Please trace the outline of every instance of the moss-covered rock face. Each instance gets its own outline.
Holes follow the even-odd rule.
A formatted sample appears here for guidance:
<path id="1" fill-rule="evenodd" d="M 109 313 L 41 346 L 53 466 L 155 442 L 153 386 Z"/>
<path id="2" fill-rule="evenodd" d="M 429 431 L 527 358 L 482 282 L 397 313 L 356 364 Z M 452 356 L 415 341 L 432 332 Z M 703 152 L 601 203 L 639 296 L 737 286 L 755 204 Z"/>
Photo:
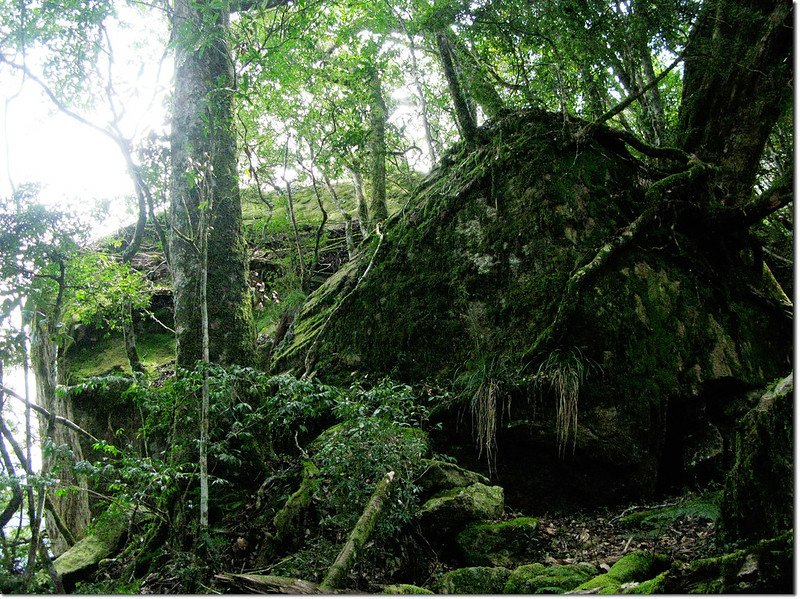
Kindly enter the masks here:
<path id="1" fill-rule="evenodd" d="M 507 580 L 511 574 L 510 570 L 500 567 L 470 567 L 454 570 L 446 573 L 438 580 L 437 591 L 442 594 L 498 594 L 502 593 Z"/>
<path id="2" fill-rule="evenodd" d="M 467 564 L 478 566 L 499 566 L 511 568 L 532 561 L 530 558 L 535 544 L 535 534 L 539 520 L 532 518 L 517 518 L 500 523 L 482 522 L 470 525 L 461 532 L 457 538 L 458 545 Z"/>
<path id="3" fill-rule="evenodd" d="M 514 398 L 512 419 L 518 425 L 514 443 L 525 457 L 504 453 L 501 434 L 498 473 L 510 495 L 517 479 L 530 484 L 518 497 L 536 497 L 536 489 L 572 487 L 575 497 L 590 497 L 595 501 L 621 501 L 653 490 L 665 439 L 667 406 L 676 398 L 701 398 L 707 383 L 725 379 L 753 388 L 777 376 L 792 348 L 791 328 L 751 290 L 765 286 L 751 259 L 686 222 L 671 223 L 669 214 L 616 254 L 580 290 L 577 305 L 557 334 L 536 345 L 554 320 L 571 274 L 647 208 L 646 189 L 666 175 L 644 166 L 602 128 L 575 145 L 561 117 L 533 110 L 505 118 L 483 131 L 474 151 L 458 145 L 414 194 L 407 208 L 387 222 L 384 239 L 373 238 L 354 259 L 309 297 L 294 325 L 294 336 L 275 351 L 278 369 L 310 367 L 329 377 L 355 370 L 391 374 L 402 380 L 440 379 L 451 382 L 455 373 L 471 367 L 478 378 L 501 379 L 521 370 L 524 384 L 552 356 L 578 356 L 571 373 L 588 375 L 577 396 L 578 420 L 574 462 L 553 464 L 559 443 L 555 397 L 546 393 L 534 412 L 535 389 L 524 389 Z M 670 189 L 669 197 L 683 197 L 704 187 L 699 185 Z M 561 426 L 561 439 L 572 451 L 572 433 Z M 502 462 L 517 461 L 504 480 Z"/>
<path id="4" fill-rule="evenodd" d="M 546 566 L 542 564 L 536 563 L 520 566 L 514 570 L 505 585 L 503 592 L 507 594 L 562 594 L 573 590 L 596 573 L 596 568 L 590 564 L 575 564 Z"/>
<path id="5" fill-rule="evenodd" d="M 735 538 L 748 538 L 753 540 L 772 537 L 793 526 L 794 511 L 793 472 L 793 375 L 789 375 L 763 396 L 758 404 L 740 422 L 736 437 L 736 461 L 728 476 L 723 499 L 723 524 L 726 534 Z"/>
<path id="6" fill-rule="evenodd" d="M 442 538 L 455 535 L 463 529 L 465 525 L 478 520 L 487 520 L 499 518 L 502 514 L 504 509 L 503 488 L 496 486 L 488 486 L 481 483 L 475 483 L 467 487 L 460 487 L 443 492 L 430 499 L 421 507 L 419 515 L 420 522 L 426 534 L 432 538 Z"/>

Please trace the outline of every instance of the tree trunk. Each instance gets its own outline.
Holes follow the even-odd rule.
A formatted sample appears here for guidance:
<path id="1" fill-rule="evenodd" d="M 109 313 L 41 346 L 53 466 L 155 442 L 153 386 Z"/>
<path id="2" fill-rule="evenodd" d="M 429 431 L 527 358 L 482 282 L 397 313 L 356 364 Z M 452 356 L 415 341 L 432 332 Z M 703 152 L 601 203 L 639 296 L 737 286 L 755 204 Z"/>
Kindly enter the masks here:
<path id="1" fill-rule="evenodd" d="M 137 373 L 145 372 L 137 350 L 131 302 L 126 302 L 124 307 L 125 315 L 123 323 L 123 333 L 125 349 L 126 353 L 132 372 Z"/>
<path id="2" fill-rule="evenodd" d="M 347 170 L 350 172 L 357 204 L 357 211 L 359 219 L 359 229 L 363 238 L 367 238 L 368 230 L 369 213 L 367 204 L 364 196 L 362 175 L 356 167 L 347 167 Z"/>
<path id="3" fill-rule="evenodd" d="M 372 191 L 369 213 L 370 220 L 368 230 L 373 230 L 375 225 L 385 220 L 388 216 L 386 200 L 386 125 L 388 117 L 387 107 L 384 100 L 380 74 L 376 66 L 371 66 L 368 85 L 371 99 L 370 119 L 371 123 L 370 144 Z"/>
<path id="4" fill-rule="evenodd" d="M 497 116 L 505 108 L 505 104 L 488 75 L 485 67 L 480 61 L 470 50 L 464 42 L 448 30 L 446 33 L 450 47 L 457 59 L 458 66 L 456 70 L 462 77 L 463 85 L 468 91 L 470 98 L 479 105 L 487 117 L 491 118 Z"/>
<path id="5" fill-rule="evenodd" d="M 469 145 L 474 145 L 477 132 L 477 124 L 467 101 L 464 91 L 457 75 L 452 48 L 445 33 L 440 32 L 436 34 L 436 38 L 444 72 L 455 110 L 455 119 L 462 138 Z"/>
<path id="6" fill-rule="evenodd" d="M 750 199 L 759 163 L 768 135 L 792 97 L 792 3 L 785 0 L 711 0 L 705 3 L 687 46 L 682 99 L 679 116 L 682 148 L 721 168 L 713 183 L 722 192 L 720 200 L 729 205 L 745 202 Z"/>
<path id="7" fill-rule="evenodd" d="M 77 489 L 61 496 L 53 494 L 52 501 L 53 507 L 66 527 L 70 530 L 75 538 L 81 538 L 91 520 L 86 481 L 84 477 L 76 477 L 70 469 L 74 463 L 84 459 L 77 432 L 64 427 L 50 427 L 46 418 L 40 418 L 41 439 L 47 438 L 47 434 L 51 431 L 51 439 L 55 446 L 66 445 L 73 454 L 72 460 L 61 456 L 54 456 L 49 452 L 43 452 L 43 473 L 57 472 L 61 488 L 72 487 Z M 65 396 L 56 394 L 57 378 L 57 362 L 58 346 L 53 337 L 53 332 L 50 323 L 60 322 L 60 315 L 51 314 L 45 323 L 37 317 L 32 325 L 31 359 L 36 381 L 36 388 L 38 403 L 52 414 L 74 421 L 70 401 Z M 56 524 L 47 519 L 47 529 L 54 553 L 58 555 L 68 548 L 68 544 L 59 531 Z"/>
<path id="8" fill-rule="evenodd" d="M 173 32 L 176 42 L 176 64 L 171 143 L 171 228 L 170 249 L 174 286 L 175 326 L 177 338 L 177 366 L 190 369 L 201 356 L 200 281 L 200 256 L 190 239 L 198 229 L 202 196 L 192 175 L 210 164 L 214 202 L 213 213 L 209 215 L 208 262 L 208 295 L 214 299 L 209 308 L 210 360 L 224 364 L 247 364 L 252 361 L 255 345 L 255 334 L 248 282 L 248 256 L 241 225 L 241 203 L 238 186 L 236 145 L 232 124 L 232 106 L 233 68 L 227 44 L 228 17 L 226 12 L 205 1 L 176 0 L 173 14 Z"/>

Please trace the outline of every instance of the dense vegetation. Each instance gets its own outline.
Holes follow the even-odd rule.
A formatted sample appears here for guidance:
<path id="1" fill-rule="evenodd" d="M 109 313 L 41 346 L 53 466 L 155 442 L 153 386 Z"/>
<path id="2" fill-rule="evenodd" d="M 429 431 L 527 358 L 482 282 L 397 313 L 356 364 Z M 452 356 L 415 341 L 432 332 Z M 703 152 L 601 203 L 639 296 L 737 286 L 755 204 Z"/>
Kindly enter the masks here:
<path id="1" fill-rule="evenodd" d="M 44 205 L 35 183 L 16 186 L 0 206 L 0 588 L 3 592 L 158 593 L 214 592 L 565 593 L 791 592 L 793 585 L 792 319 L 793 267 L 792 7 L 788 2 L 736 0 L 459 1 L 239 0 L 0 2 L 0 69 L 41 89 L 58 110 L 116 142 L 130 174 L 136 223 L 100 240 L 76 216 Z M 133 134 L 125 117 L 126 94 L 154 52 L 173 61 L 169 130 Z M 167 39 L 126 47 L 125 28 L 170 32 Z M 12 367 L 35 380 L 35 392 L 13 391 L 2 376 Z"/>

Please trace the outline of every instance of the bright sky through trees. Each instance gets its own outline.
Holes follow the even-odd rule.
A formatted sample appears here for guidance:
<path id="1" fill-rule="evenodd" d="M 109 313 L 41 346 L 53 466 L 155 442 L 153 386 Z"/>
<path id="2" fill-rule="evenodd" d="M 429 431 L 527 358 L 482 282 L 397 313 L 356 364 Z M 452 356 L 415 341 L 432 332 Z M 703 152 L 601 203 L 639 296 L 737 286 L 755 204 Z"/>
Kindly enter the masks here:
<path id="1" fill-rule="evenodd" d="M 0 195 L 8 196 L 13 188 L 28 183 L 38 183 L 42 186 L 41 201 L 47 204 L 72 208 L 80 214 L 90 216 L 100 205 L 107 204 L 109 210 L 95 233 L 99 235 L 110 233 L 122 223 L 134 219 L 132 198 L 134 189 L 120 150 L 110 139 L 58 110 L 34 81 L 4 68 L 0 73 L 0 165 Z M 120 125 L 124 135 L 135 141 L 150 131 L 165 132 L 167 120 L 165 100 L 172 73 L 171 57 L 161 61 L 168 33 L 167 24 L 122 4 L 119 8 L 119 20 L 109 24 L 109 38 L 113 40 L 113 61 L 111 68 L 118 105 L 121 114 Z M 74 108 L 79 115 L 100 126 L 106 125 L 111 118 L 106 99 L 99 95 L 90 109 Z M 108 62 L 96 65 L 101 78 L 109 71 Z M 35 72 L 39 72 L 35 54 L 27 59 Z"/>

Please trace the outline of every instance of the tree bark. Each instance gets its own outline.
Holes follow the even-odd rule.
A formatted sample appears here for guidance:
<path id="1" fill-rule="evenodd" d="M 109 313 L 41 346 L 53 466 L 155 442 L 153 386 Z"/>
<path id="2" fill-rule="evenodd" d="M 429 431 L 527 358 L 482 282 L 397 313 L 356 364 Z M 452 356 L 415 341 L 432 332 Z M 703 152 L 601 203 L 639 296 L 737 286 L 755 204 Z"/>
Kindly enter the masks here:
<path id="1" fill-rule="evenodd" d="M 202 194 L 192 179 L 192 173 L 210 164 L 214 210 L 210 216 L 208 244 L 208 295 L 214 299 L 209 308 L 210 359 L 221 364 L 249 364 L 254 356 L 255 334 L 248 282 L 247 248 L 242 233 L 241 203 L 238 186 L 236 144 L 232 124 L 232 107 L 233 67 L 227 43 L 228 14 L 209 1 L 176 0 L 173 12 L 173 33 L 176 49 L 176 63 L 171 142 L 171 225 L 170 251 L 174 287 L 175 325 L 177 340 L 177 366 L 190 369 L 201 356 L 200 279 L 200 256 L 188 238 L 198 231 Z"/>
<path id="2" fill-rule="evenodd" d="M 756 177 L 759 163 L 768 135 L 792 96 L 792 3 L 785 0 L 711 0 L 705 3 L 687 46 L 684 80 L 679 118 L 682 148 L 705 161 L 720 166 L 720 172 L 713 182 L 722 192 L 720 200 L 730 205 L 746 202 L 750 197 Z"/>

